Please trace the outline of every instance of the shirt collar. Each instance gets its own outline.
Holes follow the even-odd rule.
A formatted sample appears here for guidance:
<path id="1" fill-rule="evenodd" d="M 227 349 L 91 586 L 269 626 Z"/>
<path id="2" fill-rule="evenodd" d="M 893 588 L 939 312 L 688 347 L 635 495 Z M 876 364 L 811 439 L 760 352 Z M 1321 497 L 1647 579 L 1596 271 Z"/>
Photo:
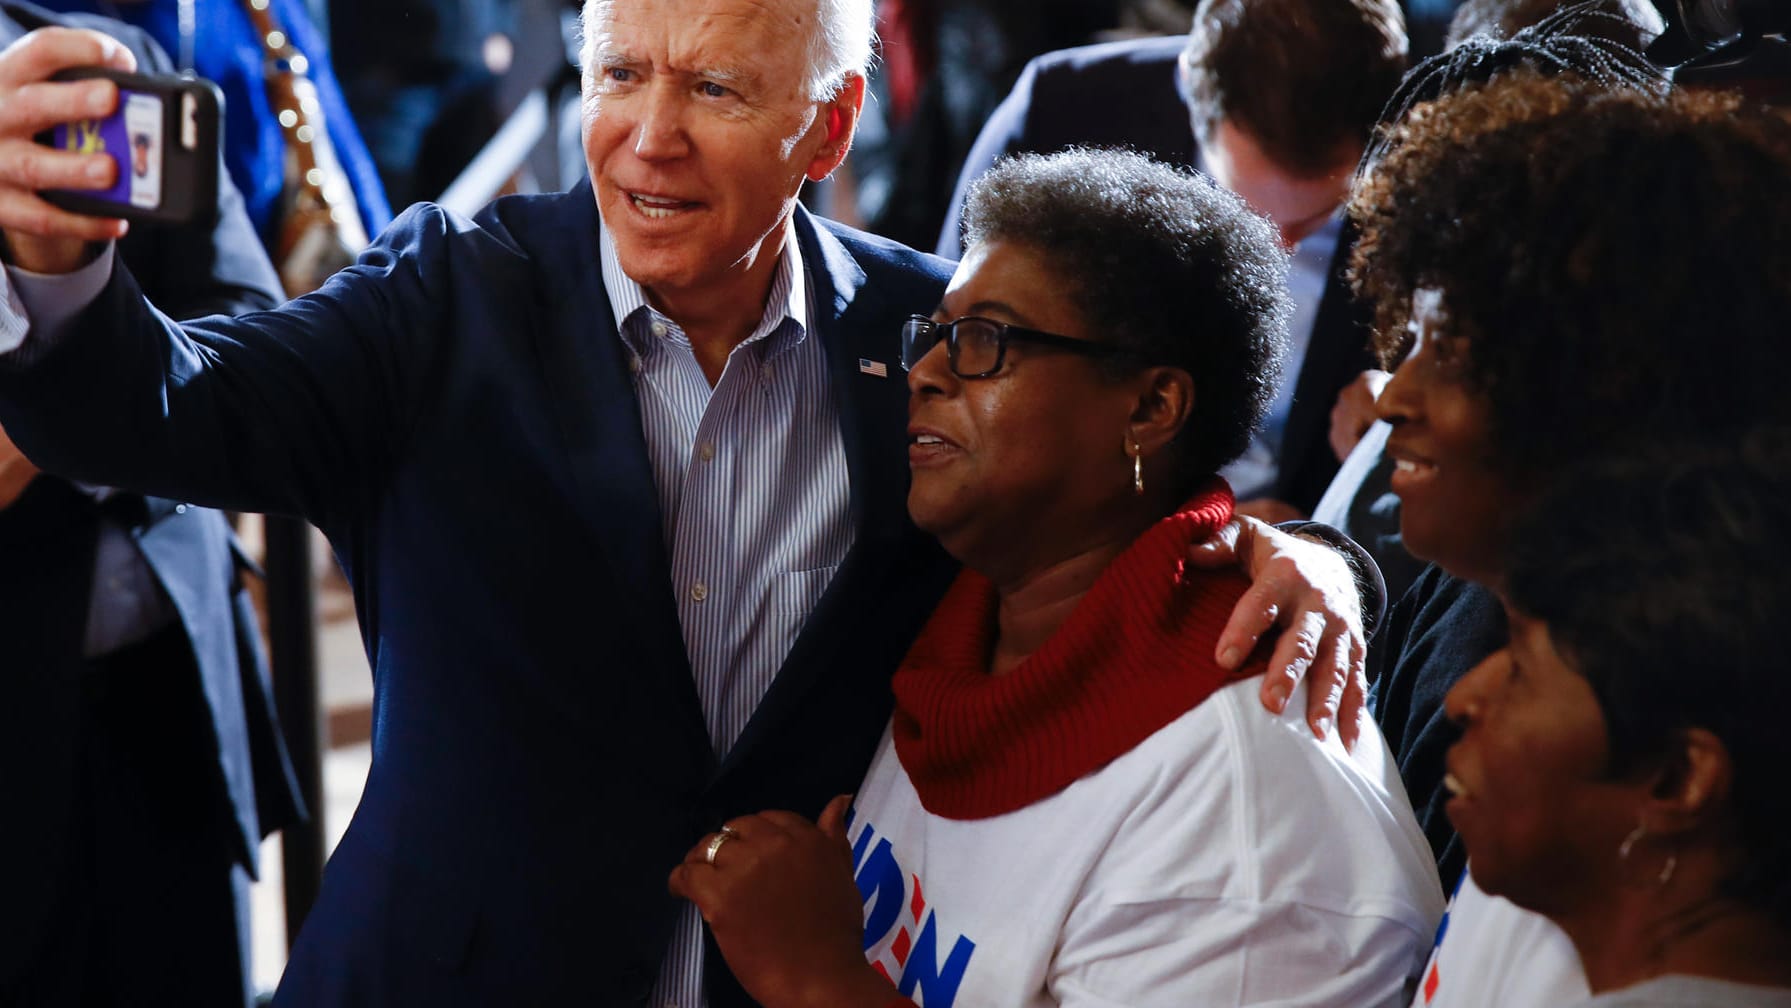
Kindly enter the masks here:
<path id="1" fill-rule="evenodd" d="M 1348 200 L 1344 199 L 1332 212 L 1323 225 L 1295 244 L 1293 255 L 1305 257 L 1321 256 L 1324 262 L 1328 263 L 1339 239 L 1346 214 Z M 1196 150 L 1195 167 L 1200 174 L 1217 185 L 1208 163 L 1204 150 Z"/>
<path id="2" fill-rule="evenodd" d="M 808 303 L 807 278 L 793 217 L 785 220 L 785 241 L 775 269 L 764 313 L 748 341 L 776 332 L 786 318 L 794 322 L 794 336 L 789 345 L 799 342 L 807 335 Z M 648 303 L 644 288 L 623 271 L 613 239 L 600 215 L 600 252 L 602 275 L 616 328 L 622 339 L 638 352 L 643 348 L 633 345 L 638 331 L 645 328 L 627 325 L 629 319 L 643 313 L 658 314 Z"/>
<path id="3" fill-rule="evenodd" d="M 1340 238 L 1346 214 L 1346 204 L 1340 204 L 1320 227 L 1299 241 L 1295 247 L 1295 256 L 1315 257 L 1325 264 L 1329 262 Z"/>

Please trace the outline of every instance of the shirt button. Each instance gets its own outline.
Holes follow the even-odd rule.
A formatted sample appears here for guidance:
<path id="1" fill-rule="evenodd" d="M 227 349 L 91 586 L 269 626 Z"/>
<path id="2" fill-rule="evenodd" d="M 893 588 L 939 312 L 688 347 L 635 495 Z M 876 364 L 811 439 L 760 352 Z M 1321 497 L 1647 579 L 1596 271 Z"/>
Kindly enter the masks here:
<path id="1" fill-rule="evenodd" d="M 705 583 L 698 581 L 692 584 L 690 591 L 690 596 L 693 601 L 700 603 L 704 601 L 708 595 L 708 588 Z"/>
<path id="2" fill-rule="evenodd" d="M 176 505 L 175 510 L 176 514 L 183 514 L 187 512 L 189 505 L 183 503 Z"/>
<path id="3" fill-rule="evenodd" d="M 698 453 L 700 460 L 704 462 L 711 462 L 715 456 L 716 452 L 713 443 L 705 442 L 699 446 Z"/>
<path id="4" fill-rule="evenodd" d="M 661 321 L 655 320 L 649 324 L 649 330 L 653 336 L 663 338 L 667 332 L 667 326 Z"/>
<path id="5" fill-rule="evenodd" d="M 643 363 L 639 355 L 630 355 L 628 365 L 631 373 L 638 375 L 642 371 Z"/>
<path id="6" fill-rule="evenodd" d="M 772 380 L 775 371 L 771 365 L 767 364 L 762 366 L 761 371 L 761 376 L 763 380 L 768 382 Z"/>

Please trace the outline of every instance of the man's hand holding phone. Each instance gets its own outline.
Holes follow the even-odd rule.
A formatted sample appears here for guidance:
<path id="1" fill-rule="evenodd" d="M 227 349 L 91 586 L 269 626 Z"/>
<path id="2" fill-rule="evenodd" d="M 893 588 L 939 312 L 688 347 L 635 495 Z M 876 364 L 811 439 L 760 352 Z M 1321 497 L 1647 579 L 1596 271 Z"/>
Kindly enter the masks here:
<path id="1" fill-rule="evenodd" d="M 111 115 L 117 111 L 119 92 L 114 81 L 103 79 L 52 81 L 52 75 L 69 68 L 99 66 L 126 72 L 135 71 L 136 59 L 127 48 L 105 35 L 93 31 L 52 27 L 33 31 L 0 52 L 0 231 L 5 237 L 7 260 L 34 273 L 65 273 L 79 267 L 90 255 L 90 243 L 119 239 L 129 227 L 123 219 L 78 214 L 53 205 L 40 194 L 45 189 L 105 189 L 117 183 L 118 163 L 106 153 L 56 150 L 38 142 L 37 136 L 60 124 Z"/>

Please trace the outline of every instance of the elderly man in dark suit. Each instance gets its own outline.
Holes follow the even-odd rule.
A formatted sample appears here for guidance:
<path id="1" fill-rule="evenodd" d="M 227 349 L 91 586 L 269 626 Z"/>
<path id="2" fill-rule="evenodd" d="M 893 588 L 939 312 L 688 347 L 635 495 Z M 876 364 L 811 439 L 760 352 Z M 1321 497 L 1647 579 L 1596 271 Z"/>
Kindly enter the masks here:
<path id="1" fill-rule="evenodd" d="M 1293 256 L 1290 281 L 1297 308 L 1290 327 L 1289 379 L 1249 453 L 1226 471 L 1246 512 L 1277 521 L 1310 515 L 1349 447 L 1332 444 L 1332 415 L 1341 395 L 1371 366 L 1366 313 L 1352 298 L 1342 275 L 1354 235 L 1340 213 L 1350 178 L 1380 111 L 1406 66 L 1406 40 L 1401 12 L 1394 0 L 1202 0 L 1186 37 L 1144 39 L 1065 50 L 1035 58 L 986 125 L 967 159 L 938 246 L 943 256 L 959 250 L 958 211 L 969 186 L 1003 154 L 1059 150 L 1072 145 L 1129 147 L 1170 163 L 1200 167 L 1276 223 Z M 1361 398 L 1344 426 L 1365 428 L 1372 420 L 1372 397 Z"/>
<path id="2" fill-rule="evenodd" d="M 42 1005 L 170 1004 L 243 1007 L 250 999 L 248 889 L 263 836 L 300 816 L 296 786 L 276 727 L 258 632 L 241 576 L 246 563 L 222 514 L 169 499 L 82 485 L 37 472 L 0 433 L 0 676 L 7 702 L 0 706 L 0 773 L 9 823 L 0 840 L 0 1003 Z M 135 227 L 118 250 L 156 301 L 177 318 L 258 310 L 278 304 L 278 284 L 235 190 L 226 179 L 215 211 L 190 224 Z M 0 3 L 0 46 L 48 24 L 78 24 L 108 31 L 129 47 L 146 70 L 170 70 L 168 58 L 138 30 L 98 18 L 60 18 L 26 4 Z"/>
<path id="3" fill-rule="evenodd" d="M 87 161 L 43 150 L 0 172 L 0 219 L 13 260 L 5 275 L 30 319 L 0 317 L 0 415 L 35 462 L 70 474 L 236 506 L 303 514 L 329 534 L 352 584 L 376 682 L 372 768 L 359 810 L 334 855 L 277 997 L 285 1004 L 745 1004 L 692 909 L 667 895 L 666 876 L 696 839 L 741 813 L 780 807 L 811 815 L 859 781 L 889 711 L 888 676 L 953 570 L 903 513 L 907 435 L 897 341 L 902 319 L 939 303 L 947 263 L 808 215 L 795 202 L 802 181 L 824 178 L 846 155 L 861 104 L 871 33 L 868 1 L 592 0 L 585 10 L 585 143 L 591 178 L 570 193 L 501 199 L 470 221 L 425 204 L 408 210 L 352 268 L 276 312 L 176 326 L 147 308 L 132 277 L 109 258 L 118 222 L 64 216 L 34 202 L 29 187 L 78 177 Z M 1277 610 L 1298 628 L 1287 645 L 1342 669 L 1361 643 L 1336 635 L 1356 607 L 1347 572 L 1289 596 L 1292 553 L 1316 548 L 1253 526 L 1263 556 L 1282 549 L 1224 645 L 1246 652 Z M 19 102 L 17 135 L 107 97 L 103 85 L 36 83 L 57 67 L 113 60 L 90 36 L 62 33 L 0 57 L 0 103 Z"/>

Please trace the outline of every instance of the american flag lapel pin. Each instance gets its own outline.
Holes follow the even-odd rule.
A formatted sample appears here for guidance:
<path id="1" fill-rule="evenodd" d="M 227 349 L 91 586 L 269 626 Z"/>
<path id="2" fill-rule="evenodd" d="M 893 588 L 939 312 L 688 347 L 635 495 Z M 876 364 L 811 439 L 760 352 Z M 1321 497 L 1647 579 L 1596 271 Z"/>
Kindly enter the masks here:
<path id="1" fill-rule="evenodd" d="M 859 358 L 858 363 L 859 372 L 879 378 L 887 378 L 889 371 L 885 363 L 864 358 Z"/>

